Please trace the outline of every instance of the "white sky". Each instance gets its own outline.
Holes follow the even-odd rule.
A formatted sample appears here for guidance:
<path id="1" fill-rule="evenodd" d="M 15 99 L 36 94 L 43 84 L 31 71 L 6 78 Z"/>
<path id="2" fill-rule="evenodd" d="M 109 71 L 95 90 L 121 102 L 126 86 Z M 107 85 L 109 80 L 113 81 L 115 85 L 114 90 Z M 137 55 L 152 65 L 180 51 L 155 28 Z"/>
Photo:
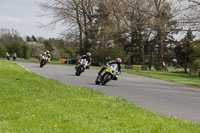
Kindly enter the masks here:
<path id="1" fill-rule="evenodd" d="M 47 0 L 0 0 L 0 28 L 7 28 L 12 29 L 12 28 L 18 31 L 22 37 L 24 37 L 28 35 L 30 36 L 34 35 L 37 37 L 52 38 L 54 37 L 55 38 L 59 37 L 60 34 L 64 29 L 60 27 L 62 26 L 50 27 L 41 27 L 41 24 L 48 24 L 51 20 L 50 18 L 40 17 L 43 12 L 42 11 L 38 6 L 36 3 L 37 2 L 44 2 Z"/>
<path id="2" fill-rule="evenodd" d="M 61 32 L 67 29 L 67 28 L 60 24 L 55 27 L 41 27 L 41 24 L 47 24 L 51 22 L 51 18 L 41 17 L 40 16 L 45 13 L 40 9 L 36 3 L 37 2 L 45 2 L 49 0 L 0 0 L 0 28 L 5 28 L 12 29 L 12 28 L 18 31 L 22 37 L 35 35 L 37 37 L 51 38 L 55 38 L 59 37 Z M 177 37 L 175 38 L 182 38 L 184 34 L 179 34 L 175 36 Z M 195 35 L 199 33 L 198 31 Z M 196 36 L 200 36 L 200 34 Z"/>

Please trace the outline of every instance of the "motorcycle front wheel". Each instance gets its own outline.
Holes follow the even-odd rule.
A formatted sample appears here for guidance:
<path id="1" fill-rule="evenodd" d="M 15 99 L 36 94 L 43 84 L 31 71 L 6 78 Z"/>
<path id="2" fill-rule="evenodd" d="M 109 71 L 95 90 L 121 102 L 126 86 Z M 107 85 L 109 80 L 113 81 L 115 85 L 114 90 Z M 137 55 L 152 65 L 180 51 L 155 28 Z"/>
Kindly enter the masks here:
<path id="1" fill-rule="evenodd" d="M 40 61 L 40 67 L 43 67 L 43 61 Z"/>
<path id="2" fill-rule="evenodd" d="M 96 78 L 95 82 L 96 84 L 100 84 L 99 79 L 100 75 L 99 74 Z"/>
<path id="3" fill-rule="evenodd" d="M 81 66 L 78 66 L 78 67 L 75 74 L 77 75 L 75 76 L 80 76 L 80 75 L 82 71 L 81 68 L 82 70 Z"/>

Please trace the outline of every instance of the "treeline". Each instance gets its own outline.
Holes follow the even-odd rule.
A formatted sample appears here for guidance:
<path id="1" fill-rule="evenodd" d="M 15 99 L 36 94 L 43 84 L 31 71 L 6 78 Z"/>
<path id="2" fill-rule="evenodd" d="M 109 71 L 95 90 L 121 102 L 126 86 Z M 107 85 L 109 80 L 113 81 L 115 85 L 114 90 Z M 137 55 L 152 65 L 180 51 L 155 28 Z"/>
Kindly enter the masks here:
<path id="1" fill-rule="evenodd" d="M 36 58 L 38 59 L 42 53 L 48 50 L 51 52 L 52 58 L 53 60 L 57 60 L 61 58 L 75 58 L 77 55 L 75 51 L 71 48 L 69 48 L 64 40 L 60 39 L 45 39 L 42 37 L 35 37 L 34 35 L 30 37 L 28 35 L 24 40 L 15 29 L 7 29 L 3 28 L 1 29 L 0 30 L 0 57 L 5 57 L 7 52 L 12 56 L 13 52 L 17 54 L 17 57 L 28 59 L 30 57 Z"/>
<path id="2" fill-rule="evenodd" d="M 158 70 L 163 70 L 163 61 L 169 65 L 175 64 L 177 66 L 185 67 L 185 71 L 189 67 L 191 68 L 196 59 L 189 57 L 193 52 L 192 43 L 195 37 L 189 37 L 188 34 L 191 36 L 195 26 L 189 17 L 198 16 L 200 10 L 194 9 L 199 7 L 200 3 L 186 0 L 53 0 L 50 2 L 40 4 L 41 8 L 50 13 L 55 20 L 49 24 L 60 22 L 72 27 L 70 27 L 66 36 L 71 36 L 70 40 L 78 41 L 79 54 L 83 54 L 89 51 L 92 53 L 93 61 L 102 62 L 102 63 L 120 56 L 126 64 L 147 64 L 151 70 L 152 65 Z M 174 38 L 178 33 L 184 35 L 186 30 L 188 33 L 181 38 Z M 196 51 L 196 44 L 194 47 Z"/>
<path id="3" fill-rule="evenodd" d="M 6 55 L 5 53 L 7 52 L 11 54 L 16 53 L 18 57 L 24 58 L 27 59 L 30 57 L 31 47 L 25 42 L 23 40 L 19 35 L 19 34 L 16 30 L 12 29 L 13 30 L 7 29 L 0 29 L 0 57 L 5 57 Z"/>
<path id="4" fill-rule="evenodd" d="M 31 37 L 27 36 L 26 40 L 29 45 L 30 45 L 32 50 L 31 51 L 31 57 L 38 58 L 39 58 L 40 54 L 46 51 L 47 50 L 49 50 L 51 54 L 52 59 L 54 60 L 58 60 L 62 58 L 66 59 L 71 58 L 76 58 L 77 56 L 77 54 L 76 49 L 70 48 L 67 43 L 67 42 L 62 39 L 55 39 L 53 38 L 45 39 L 41 37 L 36 38 L 33 36 Z"/>

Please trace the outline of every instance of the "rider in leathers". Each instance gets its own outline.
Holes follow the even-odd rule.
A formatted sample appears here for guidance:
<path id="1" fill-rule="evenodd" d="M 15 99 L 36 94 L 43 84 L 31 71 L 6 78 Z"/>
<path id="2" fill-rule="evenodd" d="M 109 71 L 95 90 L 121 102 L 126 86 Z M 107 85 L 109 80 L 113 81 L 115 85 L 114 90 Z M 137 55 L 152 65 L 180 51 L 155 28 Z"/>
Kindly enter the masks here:
<path id="1" fill-rule="evenodd" d="M 78 65 L 81 61 L 82 59 L 86 59 L 87 60 L 87 64 L 86 69 L 89 69 L 90 67 L 92 58 L 91 57 L 91 53 L 89 52 L 87 52 L 85 56 L 84 54 L 79 60 L 77 64 Z M 78 66 L 74 67 L 77 68 L 77 67 Z"/>
<path id="2" fill-rule="evenodd" d="M 118 72 L 121 73 L 121 67 L 122 59 L 121 58 L 117 58 L 114 62 L 114 60 L 110 61 L 105 65 L 107 66 L 102 67 L 102 68 L 98 73 L 100 76 L 101 72 L 103 72 L 106 68 L 106 67 L 111 65 L 112 64 L 117 64 L 118 68 Z M 117 80 L 118 78 L 116 75 L 113 79 L 113 80 Z"/>

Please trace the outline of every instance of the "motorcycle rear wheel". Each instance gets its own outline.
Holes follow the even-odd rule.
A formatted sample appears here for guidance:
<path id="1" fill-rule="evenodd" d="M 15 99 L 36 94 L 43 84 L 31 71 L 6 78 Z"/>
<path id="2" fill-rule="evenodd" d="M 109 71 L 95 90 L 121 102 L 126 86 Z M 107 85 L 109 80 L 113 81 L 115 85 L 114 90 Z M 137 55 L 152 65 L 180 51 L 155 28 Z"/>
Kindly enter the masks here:
<path id="1" fill-rule="evenodd" d="M 103 82 L 102 80 L 102 85 L 104 85 L 112 79 L 112 77 L 111 79 L 112 75 L 108 73 L 104 76 Z"/>

